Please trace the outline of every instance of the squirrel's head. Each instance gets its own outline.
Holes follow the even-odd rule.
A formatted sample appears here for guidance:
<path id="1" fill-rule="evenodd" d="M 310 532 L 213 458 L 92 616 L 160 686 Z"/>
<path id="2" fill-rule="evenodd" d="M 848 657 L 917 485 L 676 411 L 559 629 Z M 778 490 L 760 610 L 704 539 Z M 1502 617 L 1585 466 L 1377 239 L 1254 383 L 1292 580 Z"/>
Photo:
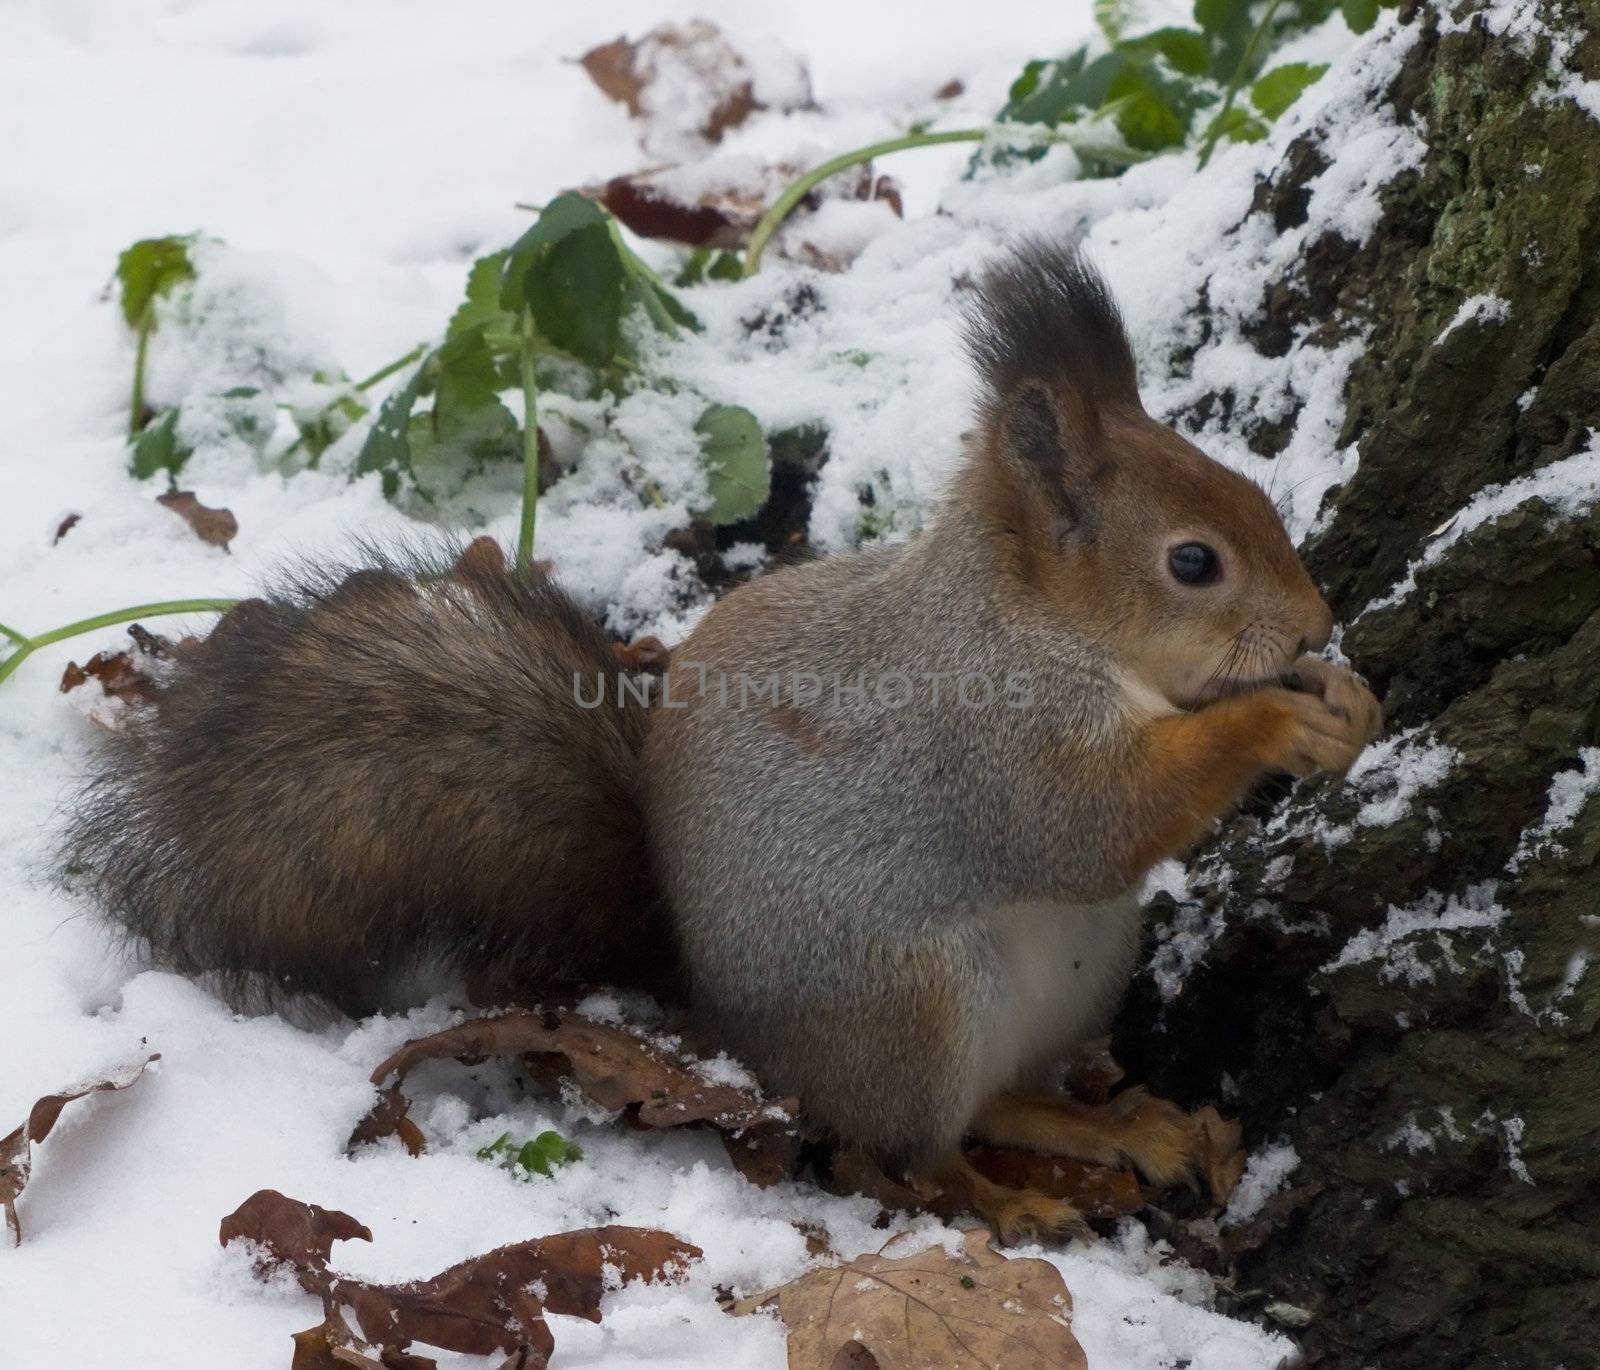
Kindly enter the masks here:
<path id="1" fill-rule="evenodd" d="M 981 432 L 967 488 L 955 498 L 975 498 L 1021 577 L 1076 630 L 1098 641 L 1130 673 L 1180 708 L 1280 674 L 1304 651 L 1326 646 L 1332 623 L 1329 609 L 1305 570 L 1272 502 L 1254 482 L 1225 467 L 1146 413 L 1139 399 L 1135 364 L 1118 311 L 1103 281 L 1069 247 L 1029 240 L 988 271 L 967 318 L 967 338 L 982 379 Z"/>

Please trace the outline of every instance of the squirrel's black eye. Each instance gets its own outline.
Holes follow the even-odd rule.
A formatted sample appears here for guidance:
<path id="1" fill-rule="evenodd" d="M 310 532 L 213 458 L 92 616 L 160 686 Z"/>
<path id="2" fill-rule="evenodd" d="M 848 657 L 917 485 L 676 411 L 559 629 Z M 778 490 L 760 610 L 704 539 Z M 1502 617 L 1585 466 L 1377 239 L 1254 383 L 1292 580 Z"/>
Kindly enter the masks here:
<path id="1" fill-rule="evenodd" d="M 1211 547 L 1199 542 L 1188 542 L 1173 547 L 1168 554 L 1169 569 L 1176 580 L 1187 585 L 1203 585 L 1212 583 L 1220 577 L 1221 565 L 1218 555 Z"/>

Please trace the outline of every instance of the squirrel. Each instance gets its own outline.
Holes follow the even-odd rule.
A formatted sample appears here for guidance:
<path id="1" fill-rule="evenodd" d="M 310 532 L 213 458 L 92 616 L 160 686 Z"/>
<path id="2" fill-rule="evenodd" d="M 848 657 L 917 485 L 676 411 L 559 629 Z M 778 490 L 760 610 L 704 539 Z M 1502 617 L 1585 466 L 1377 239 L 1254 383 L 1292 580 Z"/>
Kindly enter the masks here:
<path id="1" fill-rule="evenodd" d="M 1194 1177 L 1201 1143 L 1179 1110 L 1132 1088 L 1093 1108 L 1050 1089 L 1050 1066 L 1105 1027 L 1136 967 L 1141 881 L 1160 860 L 1186 852 L 1266 774 L 1343 773 L 1382 726 L 1381 706 L 1355 674 L 1321 659 L 1333 621 L 1265 492 L 1145 413 L 1122 319 L 1102 278 L 1068 245 L 1031 238 L 990 264 L 965 315 L 979 387 L 978 422 L 936 517 L 912 540 L 792 565 L 748 581 L 714 604 L 676 649 L 650 703 L 620 684 L 597 703 L 578 683 L 618 679 L 611 642 L 542 571 L 516 572 L 482 539 L 450 569 L 395 555 L 308 576 L 238 606 L 179 657 L 147 717 L 111 736 L 81 796 L 64 844 L 65 862 L 109 915 L 177 971 L 220 974 L 236 996 L 263 985 L 367 1012 L 410 966 L 438 961 L 487 983 L 528 988 L 587 979 L 687 993 L 692 1020 L 779 1092 L 796 1095 L 808 1122 L 911 1178 L 952 1192 L 1011 1241 L 1081 1232 L 1082 1218 L 1062 1199 L 992 1184 L 963 1157 L 966 1137 L 1135 1167 L 1157 1184 Z"/>

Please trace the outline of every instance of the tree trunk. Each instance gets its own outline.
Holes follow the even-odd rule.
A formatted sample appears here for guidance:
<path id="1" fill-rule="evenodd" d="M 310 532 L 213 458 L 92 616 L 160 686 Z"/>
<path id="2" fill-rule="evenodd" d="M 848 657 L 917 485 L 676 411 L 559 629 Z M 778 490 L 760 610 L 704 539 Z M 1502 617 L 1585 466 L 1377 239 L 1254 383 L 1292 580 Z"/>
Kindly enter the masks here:
<path id="1" fill-rule="evenodd" d="M 1277 1299 L 1311 1315 L 1298 1335 L 1312 1364 L 1343 1368 L 1600 1366 L 1600 803 L 1593 785 L 1600 769 L 1600 661 L 1600 237 L 1600 0 L 1407 6 L 1389 42 L 1407 45 L 1386 99 L 1427 150 L 1383 190 L 1381 218 L 1359 247 L 1332 231 L 1306 241 L 1252 311 L 1233 315 L 1199 302 L 1199 336 L 1232 329 L 1269 357 L 1367 336 L 1349 382 L 1342 444 L 1359 442 L 1359 469 L 1326 503 L 1307 558 L 1346 628 L 1342 646 L 1387 703 L 1388 739 L 1350 779 L 1261 796 L 1192 864 L 1186 892 L 1156 898 L 1153 952 L 1120 1026 L 1117 1051 L 1132 1077 L 1188 1102 L 1215 1101 L 1241 1116 L 1254 1146 L 1285 1137 L 1300 1157 L 1262 1245 L 1241 1258 L 1237 1287 L 1250 1307 Z M 1294 142 L 1251 208 L 1281 236 L 1305 224 L 1312 197 L 1365 154 L 1331 122 Z M 1490 503 L 1482 491 L 1543 472 Z"/>

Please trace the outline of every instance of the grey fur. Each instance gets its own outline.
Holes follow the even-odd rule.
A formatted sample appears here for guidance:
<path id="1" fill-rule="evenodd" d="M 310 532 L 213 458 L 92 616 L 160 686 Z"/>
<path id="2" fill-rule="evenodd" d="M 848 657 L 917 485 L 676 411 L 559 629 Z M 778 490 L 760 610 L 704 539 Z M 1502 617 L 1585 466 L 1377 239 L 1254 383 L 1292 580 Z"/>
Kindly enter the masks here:
<path id="1" fill-rule="evenodd" d="M 1124 767 L 1127 737 L 1106 725 L 1122 708 L 1112 663 L 1068 627 L 1046 615 L 1015 619 L 995 599 L 1004 577 L 986 540 L 956 514 L 904 548 L 827 559 L 769 577 L 743 592 L 743 613 L 724 625 L 715 610 L 675 657 L 673 675 L 687 709 L 657 709 L 647 744 L 649 826 L 659 874 L 675 913 L 696 1005 L 741 1057 L 776 1087 L 797 1092 L 815 1118 L 885 1154 L 912 1162 L 948 1151 L 984 1099 L 1024 1077 L 1104 1022 L 1122 993 L 1138 941 L 1137 913 L 1113 867 L 1120 813 L 1049 781 L 1039 758 L 1072 747 L 1109 776 Z M 966 708 L 947 684 L 936 705 L 930 683 L 907 709 L 830 694 L 833 679 L 879 681 L 890 673 L 970 673 L 1000 682 L 1025 672 L 1033 686 L 1031 706 Z M 815 672 L 831 684 L 822 702 L 793 715 L 721 705 L 713 687 L 700 696 L 695 661 L 706 665 L 708 681 Z M 1024 982 L 1041 971 L 1054 1000 L 1046 1021 L 1023 1022 Z M 1069 934 L 1040 939 L 1010 936 L 1042 921 Z"/>

